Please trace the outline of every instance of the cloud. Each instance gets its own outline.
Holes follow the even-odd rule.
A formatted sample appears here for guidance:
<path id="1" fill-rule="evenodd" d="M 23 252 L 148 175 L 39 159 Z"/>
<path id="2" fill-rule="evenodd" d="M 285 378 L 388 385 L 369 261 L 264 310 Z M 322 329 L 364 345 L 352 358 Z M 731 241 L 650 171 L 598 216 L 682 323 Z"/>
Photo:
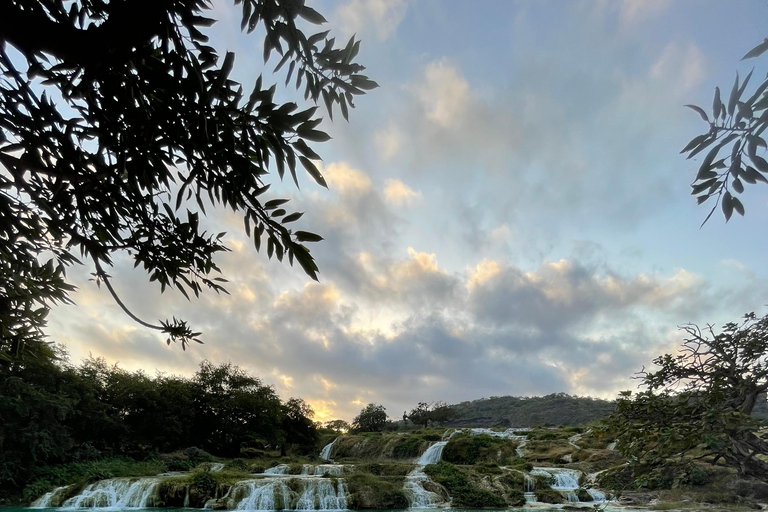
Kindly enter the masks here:
<path id="1" fill-rule="evenodd" d="M 707 75 L 706 70 L 706 59 L 702 51 L 693 42 L 683 45 L 673 42 L 665 46 L 657 61 L 651 66 L 650 77 L 655 80 L 659 80 L 666 84 L 677 84 L 686 92 L 690 91 L 701 85 Z"/>
<path id="2" fill-rule="evenodd" d="M 378 130 L 375 134 L 375 141 L 378 152 L 385 160 L 389 160 L 399 153 L 403 142 L 402 139 L 402 133 L 396 126 L 390 125 L 389 127 L 383 130 Z"/>
<path id="3" fill-rule="evenodd" d="M 384 193 L 386 201 L 390 204 L 396 206 L 401 206 L 415 203 L 422 199 L 422 193 L 414 190 L 398 179 L 389 179 L 386 183 Z"/>
<path id="4" fill-rule="evenodd" d="M 430 63 L 426 66 L 422 80 L 411 87 L 414 94 L 426 114 L 427 118 L 443 128 L 456 128 L 468 109 L 472 107 L 473 99 L 470 94 L 469 84 L 455 66 L 451 65 L 445 58 L 437 61 Z"/>
<path id="5" fill-rule="evenodd" d="M 343 162 L 338 163 L 332 163 L 326 166 L 321 166 L 321 171 L 330 188 L 337 190 L 341 194 L 357 196 L 364 194 L 370 191 L 371 187 L 371 180 L 364 172 L 353 168 Z"/>
<path id="6" fill-rule="evenodd" d="M 409 0 L 351 0 L 338 7 L 335 14 L 344 33 L 349 34 L 364 32 L 370 28 L 375 31 L 380 41 L 388 39 L 395 31 L 404 18 L 408 8 Z"/>

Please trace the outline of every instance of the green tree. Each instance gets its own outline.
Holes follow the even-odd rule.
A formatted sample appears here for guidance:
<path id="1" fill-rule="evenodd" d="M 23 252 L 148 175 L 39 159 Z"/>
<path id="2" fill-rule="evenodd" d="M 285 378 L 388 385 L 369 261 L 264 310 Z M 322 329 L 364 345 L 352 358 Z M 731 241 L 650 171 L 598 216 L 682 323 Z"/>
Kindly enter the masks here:
<path id="1" fill-rule="evenodd" d="M 311 407 L 302 398 L 291 398 L 283 405 L 283 415 L 281 423 L 281 428 L 285 435 L 286 440 L 280 448 L 284 455 L 286 445 L 295 445 L 301 454 L 315 453 L 317 443 L 319 436 L 316 425 L 312 420 L 314 416 L 314 412 Z"/>
<path id="2" fill-rule="evenodd" d="M 380 404 L 368 403 L 353 420 L 352 425 L 353 429 L 360 432 L 381 432 L 385 427 L 387 420 L 386 408 Z"/>
<path id="3" fill-rule="evenodd" d="M 702 329 L 693 324 L 680 327 L 687 336 L 677 355 L 665 354 L 654 360 L 657 370 L 638 374 L 646 390 L 634 395 L 629 391 L 621 393 L 615 411 L 605 423 L 608 434 L 616 436 L 618 448 L 638 467 L 656 467 L 673 458 L 679 459 L 695 450 L 698 456 L 709 457 L 714 463 L 721 459 L 744 475 L 763 477 L 768 476 L 768 463 L 760 457 L 768 455 L 768 444 L 756 434 L 759 424 L 750 415 L 760 394 L 768 390 L 768 316 L 758 319 L 752 312 L 740 323 L 727 323 L 718 334 L 709 325 Z"/>
<path id="4" fill-rule="evenodd" d="M 6 359 L 29 343 L 41 343 L 47 310 L 55 302 L 68 302 L 73 286 L 64 278 L 67 265 L 90 264 L 96 282 L 105 285 L 119 306 L 134 320 L 185 345 L 199 336 L 184 320 L 165 320 L 156 325 L 137 318 L 115 293 L 108 270 L 117 253 L 127 254 L 164 290 L 173 287 L 189 298 L 205 289 L 225 291 L 214 256 L 227 249 L 220 234 L 206 231 L 199 215 L 208 207 L 229 208 L 240 213 L 258 251 L 264 242 L 268 256 L 297 262 L 312 279 L 319 271 L 305 243 L 322 240 L 318 235 L 290 228 L 303 214 L 287 212 L 284 199 L 268 197 L 268 176 L 275 171 L 281 180 L 287 172 L 298 187 L 300 169 L 304 168 L 318 185 L 327 185 L 313 162 L 320 158 L 309 144 L 330 139 L 319 127 L 318 107 L 300 108 L 295 102 L 275 103 L 276 85 L 268 86 L 261 76 L 248 88 L 230 78 L 236 56 L 229 52 L 221 58 L 204 33 L 214 20 L 206 16 L 213 4 L 205 0 L 139 0 L 123 1 L 7 0 L 0 5 L 0 194 L 0 350 Z M 323 102 L 330 117 L 335 107 L 347 119 L 354 97 L 378 86 L 362 74 L 364 67 L 354 62 L 360 43 L 353 39 L 339 47 L 327 31 L 307 35 L 302 27 L 327 21 L 301 0 L 234 0 L 242 8 L 241 29 L 251 32 L 261 26 L 265 63 L 274 54 L 280 60 L 275 67 L 313 103 Z"/>
<path id="5" fill-rule="evenodd" d="M 351 425 L 347 421 L 339 419 L 331 420 L 324 423 L 324 428 L 331 430 L 337 433 L 341 434 L 345 433 L 351 429 Z"/>
<path id="6" fill-rule="evenodd" d="M 680 153 L 688 153 L 688 160 L 708 149 L 701 162 L 692 186 L 692 194 L 696 197 L 699 205 L 714 197 L 715 201 L 704 223 L 709 219 L 719 204 L 727 222 L 735 211 L 743 216 L 745 211 L 743 204 L 736 196 L 744 191 L 744 184 L 768 183 L 768 161 L 761 155 L 767 147 L 763 134 L 768 126 L 768 76 L 749 94 L 745 94 L 752 75 L 751 71 L 741 82 L 738 74 L 727 98 L 722 96 L 719 86 L 715 90 L 710 118 L 704 108 L 694 105 L 685 105 L 698 113 L 709 126 L 708 131 L 692 139 Z M 768 50 L 768 38 L 747 53 L 742 60 L 758 57 Z"/>

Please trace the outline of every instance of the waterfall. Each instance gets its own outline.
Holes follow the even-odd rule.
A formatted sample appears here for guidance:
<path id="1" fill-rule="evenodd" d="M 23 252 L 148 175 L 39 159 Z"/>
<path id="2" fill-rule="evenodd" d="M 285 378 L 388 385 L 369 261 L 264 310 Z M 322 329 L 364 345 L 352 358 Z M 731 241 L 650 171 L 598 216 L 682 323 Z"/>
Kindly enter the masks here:
<path id="1" fill-rule="evenodd" d="M 36 500 L 31 504 L 30 508 L 51 508 L 54 506 L 53 502 L 53 498 L 68 488 L 70 486 L 61 486 L 63 487 L 58 487 L 51 491 L 45 494 L 41 497 Z"/>
<path id="2" fill-rule="evenodd" d="M 429 508 L 434 507 L 444 502 L 442 497 L 435 493 L 427 490 L 423 487 L 423 483 L 430 481 L 429 477 L 422 471 L 422 468 L 416 468 L 407 475 L 403 489 L 408 499 L 410 508 Z"/>
<path id="3" fill-rule="evenodd" d="M 606 501 L 606 497 L 605 494 L 598 490 L 593 488 L 588 488 L 587 490 L 588 494 L 593 498 L 591 499 L 595 502 L 602 502 Z"/>
<path id="4" fill-rule="evenodd" d="M 223 470 L 225 465 L 222 463 L 212 463 L 210 466 L 210 471 L 213 472 L 219 472 Z"/>
<path id="5" fill-rule="evenodd" d="M 325 474 L 336 476 L 340 476 L 343 471 L 343 465 L 331 464 L 321 464 L 314 467 L 314 476 L 321 476 Z"/>
<path id="6" fill-rule="evenodd" d="M 430 445 L 427 449 L 416 462 L 417 465 L 423 466 L 431 464 L 437 464 L 441 459 L 443 450 L 446 445 L 449 441 L 441 441 Z"/>
<path id="7" fill-rule="evenodd" d="M 327 460 L 325 461 L 331 460 L 331 454 L 334 444 L 338 441 L 339 437 L 337 437 L 330 443 L 325 446 L 324 446 L 319 455 L 319 457 L 323 460 Z"/>
<path id="8" fill-rule="evenodd" d="M 320 479 L 310 478 L 297 480 L 299 490 L 293 490 L 286 479 L 268 478 L 267 479 L 251 480 L 236 483 L 230 495 L 234 497 L 241 497 L 237 503 L 232 503 L 238 498 L 231 498 L 228 508 L 245 511 L 278 510 L 345 510 L 347 506 L 346 496 L 347 492 L 345 483 L 343 479 L 338 479 L 334 487 L 334 482 L 329 479 Z"/>
<path id="9" fill-rule="evenodd" d="M 556 468 L 534 467 L 530 474 L 533 475 L 541 475 L 549 477 L 554 482 L 549 486 L 554 490 L 560 491 L 566 498 L 568 502 L 578 502 L 577 490 L 579 489 L 579 479 L 581 472 L 576 470 L 561 468 Z"/>
<path id="10" fill-rule="evenodd" d="M 98 481 L 85 487 L 80 494 L 67 500 L 62 504 L 62 508 L 146 508 L 155 506 L 155 492 L 160 479 L 154 478 L 118 478 Z"/>
<path id="11" fill-rule="evenodd" d="M 273 467 L 265 470 L 264 473 L 266 475 L 287 475 L 289 467 L 287 464 L 280 464 Z"/>

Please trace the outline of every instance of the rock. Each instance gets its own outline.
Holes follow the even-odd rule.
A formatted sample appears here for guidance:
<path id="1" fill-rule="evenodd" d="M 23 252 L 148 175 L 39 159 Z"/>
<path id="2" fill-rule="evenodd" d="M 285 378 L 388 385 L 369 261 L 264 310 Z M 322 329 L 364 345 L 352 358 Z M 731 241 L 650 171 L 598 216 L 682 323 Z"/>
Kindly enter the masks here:
<path id="1" fill-rule="evenodd" d="M 728 488 L 739 496 L 752 498 L 758 500 L 768 500 L 768 483 L 754 480 L 746 480 L 737 478 L 728 483 Z"/>

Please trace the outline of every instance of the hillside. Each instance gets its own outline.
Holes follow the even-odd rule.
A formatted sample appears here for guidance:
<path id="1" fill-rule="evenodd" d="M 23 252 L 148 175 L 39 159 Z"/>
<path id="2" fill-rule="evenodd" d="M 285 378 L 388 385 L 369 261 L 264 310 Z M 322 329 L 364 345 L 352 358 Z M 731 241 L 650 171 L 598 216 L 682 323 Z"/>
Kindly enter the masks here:
<path id="1" fill-rule="evenodd" d="M 610 401 L 586 397 L 571 396 L 564 393 L 559 393 L 538 397 L 520 397 L 508 396 L 487 398 L 464 402 L 450 406 L 454 417 L 444 425 L 450 427 L 531 427 L 539 425 L 558 426 L 556 425 L 571 426 L 584 425 L 608 416 L 614 408 L 614 403 Z"/>

